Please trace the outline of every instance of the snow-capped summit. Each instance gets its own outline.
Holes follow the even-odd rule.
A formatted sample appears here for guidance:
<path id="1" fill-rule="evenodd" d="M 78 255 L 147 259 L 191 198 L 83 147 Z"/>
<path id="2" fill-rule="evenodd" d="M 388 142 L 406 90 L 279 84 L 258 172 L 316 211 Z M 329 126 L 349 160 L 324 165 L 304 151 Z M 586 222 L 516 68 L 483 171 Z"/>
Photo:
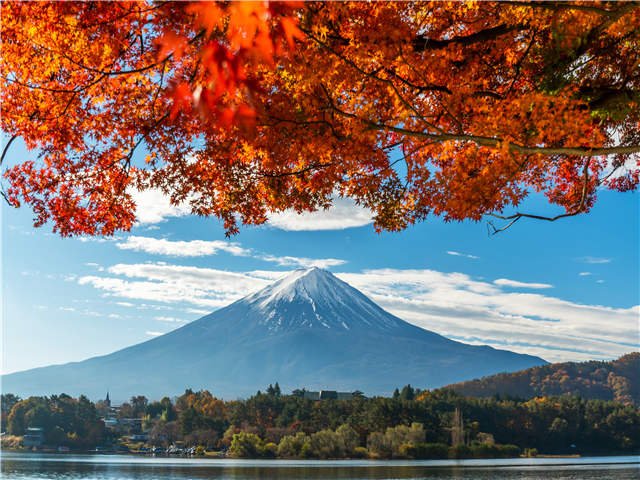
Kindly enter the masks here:
<path id="1" fill-rule="evenodd" d="M 296 270 L 265 288 L 209 315 L 166 334 L 102 357 L 96 357 L 80 362 L 35 369 L 2 376 L 3 389 L 24 397 L 61 392 L 98 398 L 108 385 L 114 397 L 123 399 L 142 394 L 150 398 L 160 398 L 181 393 L 187 388 L 208 390 L 218 397 L 234 398 L 249 395 L 276 381 L 285 389 L 293 390 L 297 386 L 309 389 L 362 390 L 366 395 L 387 394 L 408 383 L 420 388 L 432 388 L 503 372 L 511 372 L 546 363 L 540 358 L 482 346 L 463 344 L 410 324 L 385 311 L 357 290 L 321 268 Z"/>
<path id="2" fill-rule="evenodd" d="M 360 292 L 327 271 L 316 267 L 306 269 L 299 269 L 261 290 L 237 302 L 238 308 L 243 304 L 252 315 L 262 316 L 258 324 L 268 327 L 271 333 L 300 328 L 322 328 L 344 330 L 363 328 L 381 330 L 387 332 L 397 329 L 400 324 L 397 319 L 379 307 Z"/>

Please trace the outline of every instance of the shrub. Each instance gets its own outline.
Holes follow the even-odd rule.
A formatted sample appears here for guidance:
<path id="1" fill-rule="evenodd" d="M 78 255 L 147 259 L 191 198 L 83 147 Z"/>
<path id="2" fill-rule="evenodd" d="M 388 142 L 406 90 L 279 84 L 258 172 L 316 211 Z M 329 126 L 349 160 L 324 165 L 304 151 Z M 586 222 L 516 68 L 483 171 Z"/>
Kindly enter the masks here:
<path id="1" fill-rule="evenodd" d="M 301 449 L 300 452 L 299 456 L 302 458 L 309 458 L 313 457 L 313 451 L 312 447 L 308 444 L 304 444 Z"/>
<path id="2" fill-rule="evenodd" d="M 302 432 L 298 432 L 296 436 L 285 436 L 281 441 L 278 447 L 278 455 L 282 457 L 292 457 L 299 456 L 302 446 L 307 443 L 310 443 L 310 437 Z"/>
<path id="3" fill-rule="evenodd" d="M 528 449 L 530 448 L 525 448 L 524 453 L 525 457 L 532 458 L 533 458 L 537 457 L 538 453 L 537 449 L 536 448 Z"/>
<path id="4" fill-rule="evenodd" d="M 7 435 L 9 436 L 3 436 L 1 440 L 1 448 L 15 449 L 22 446 L 23 441 L 23 437 L 21 436 Z"/>
<path id="5" fill-rule="evenodd" d="M 416 446 L 416 450 L 417 458 L 422 459 L 444 459 L 449 458 L 449 453 L 450 449 L 448 445 L 441 443 L 424 443 Z"/>
<path id="6" fill-rule="evenodd" d="M 367 458 L 368 456 L 368 451 L 366 448 L 362 447 L 357 447 L 353 450 L 352 454 L 354 458 Z"/>
<path id="7" fill-rule="evenodd" d="M 203 446 L 198 446 L 195 451 L 196 455 L 203 455 L 205 452 L 205 447 Z"/>
<path id="8" fill-rule="evenodd" d="M 268 458 L 275 458 L 277 455 L 278 451 L 278 447 L 279 446 L 274 443 L 268 443 L 264 446 L 263 453 L 263 457 Z"/>
<path id="9" fill-rule="evenodd" d="M 344 424 L 336 430 L 336 434 L 340 437 L 342 441 L 342 445 L 344 449 L 345 453 L 350 454 L 357 448 L 361 446 L 361 441 L 360 437 L 356 431 L 348 425 Z"/>
<path id="10" fill-rule="evenodd" d="M 309 443 L 312 449 L 317 456 L 321 456 L 325 458 L 338 457 L 343 456 L 345 448 L 344 447 L 344 442 L 342 436 L 330 430 L 322 430 L 312 435 Z"/>
<path id="11" fill-rule="evenodd" d="M 405 458 L 416 458 L 417 454 L 417 450 L 415 446 L 408 444 L 403 444 L 398 448 L 397 452 L 398 456 Z"/>
<path id="12" fill-rule="evenodd" d="M 449 450 L 449 458 L 457 459 L 466 458 L 470 458 L 473 456 L 471 447 L 465 444 L 459 444 L 452 446 Z"/>
<path id="13" fill-rule="evenodd" d="M 472 446 L 471 448 L 474 458 L 499 458 L 503 456 L 501 451 L 494 445 L 481 443 Z"/>
<path id="14" fill-rule="evenodd" d="M 262 442 L 259 437 L 253 434 L 249 434 L 242 432 L 233 435 L 230 449 L 237 457 L 254 457 L 261 456 L 263 452 L 263 447 Z"/>
<path id="15" fill-rule="evenodd" d="M 520 448 L 514 445 L 500 445 L 499 448 L 501 452 L 503 457 L 507 458 L 512 457 L 519 457 L 520 455 Z M 536 457 L 537 455 L 537 449 L 536 451 Z"/>

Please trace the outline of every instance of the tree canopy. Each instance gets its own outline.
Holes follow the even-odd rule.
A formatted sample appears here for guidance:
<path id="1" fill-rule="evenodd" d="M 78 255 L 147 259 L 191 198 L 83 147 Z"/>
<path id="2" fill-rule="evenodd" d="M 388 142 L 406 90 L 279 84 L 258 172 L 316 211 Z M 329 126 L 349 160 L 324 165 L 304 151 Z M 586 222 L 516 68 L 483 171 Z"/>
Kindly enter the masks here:
<path id="1" fill-rule="evenodd" d="M 516 210 L 530 191 L 540 192 L 565 212 L 548 220 L 590 211 L 600 188 L 634 191 L 640 182 L 639 153 L 640 11 L 638 2 L 222 2 L 2 2 L 1 129 L 10 139 L 2 154 L 18 136 L 41 154 L 38 160 L 15 164 L 4 171 L 3 196 L 12 205 L 33 207 L 37 227 L 51 220 L 60 235 L 111 235 L 118 230 L 128 231 L 135 221 L 134 190 L 160 189 L 176 204 L 187 202 L 194 214 L 221 218 L 228 234 L 238 233 L 238 224 L 263 224 L 271 213 L 291 208 L 299 212 L 328 208 L 336 195 L 349 197 L 372 211 L 376 230 L 399 231 L 434 214 L 447 221 L 476 220 L 492 215 L 511 221 L 533 214 Z M 145 162 L 134 161 L 137 148 L 148 152 Z"/>

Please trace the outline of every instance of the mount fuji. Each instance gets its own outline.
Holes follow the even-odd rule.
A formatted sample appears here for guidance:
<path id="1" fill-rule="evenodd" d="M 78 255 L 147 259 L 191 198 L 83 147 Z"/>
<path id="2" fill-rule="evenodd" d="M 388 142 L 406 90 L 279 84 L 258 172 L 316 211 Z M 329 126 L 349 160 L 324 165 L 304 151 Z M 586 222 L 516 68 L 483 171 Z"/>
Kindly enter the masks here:
<path id="1" fill-rule="evenodd" d="M 125 399 L 132 395 L 144 395 L 151 399 L 179 394 L 187 388 L 208 390 L 218 397 L 231 398 L 250 395 L 276 381 L 287 391 L 298 387 L 313 390 L 362 390 L 367 395 L 386 395 L 408 383 L 420 388 L 433 388 L 503 372 L 512 372 L 547 363 L 540 358 L 482 346 L 463 344 L 405 322 L 382 309 L 359 291 L 321 268 L 298 270 L 255 293 L 167 334 L 104 356 L 78 362 L 33 369 L 2 376 L 2 390 L 22 396 L 65 393 L 75 395 L 83 394 L 95 399 L 102 397 L 108 387 L 116 399 Z"/>

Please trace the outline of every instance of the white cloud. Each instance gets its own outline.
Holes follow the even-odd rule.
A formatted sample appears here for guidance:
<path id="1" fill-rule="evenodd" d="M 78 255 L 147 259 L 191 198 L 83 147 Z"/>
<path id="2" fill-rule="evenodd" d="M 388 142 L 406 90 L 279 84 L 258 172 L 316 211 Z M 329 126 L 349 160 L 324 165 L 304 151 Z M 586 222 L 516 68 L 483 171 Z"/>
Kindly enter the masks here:
<path id="1" fill-rule="evenodd" d="M 550 288 L 554 288 L 554 286 L 549 284 L 533 283 L 526 283 L 512 280 L 504 279 L 496 279 L 493 283 L 500 286 L 512 287 L 519 288 L 542 289 Z"/>
<path id="2" fill-rule="evenodd" d="M 251 272 L 245 274 L 193 267 L 151 264 L 119 264 L 107 269 L 111 274 L 142 278 L 147 281 L 127 281 L 122 279 L 93 276 L 79 278 L 79 284 L 90 284 L 99 289 L 104 291 L 105 295 L 167 303 L 185 302 L 202 307 L 220 308 L 233 302 L 268 285 L 276 277 L 265 278 L 263 272 Z M 149 308 L 145 304 L 137 308 Z M 286 274 L 281 272 L 277 276 L 282 276 Z"/>
<path id="3" fill-rule="evenodd" d="M 487 344 L 498 348 L 536 355 L 550 361 L 582 361 L 590 359 L 609 359 L 639 349 L 640 339 L 637 324 L 640 307 L 615 308 L 593 305 L 583 305 L 540 294 L 508 291 L 507 287 L 531 288 L 531 284 L 506 280 L 494 283 L 479 280 L 460 273 L 443 273 L 430 270 L 399 270 L 385 269 L 365 271 L 361 273 L 342 273 L 336 275 L 361 291 L 384 309 L 404 320 L 456 340 L 472 344 Z M 202 268 L 152 264 L 119 264 L 108 269 L 110 274 L 127 278 L 82 277 L 78 282 L 92 285 L 107 295 L 164 303 L 185 303 L 193 305 L 189 313 L 204 314 L 229 304 L 266 286 L 288 272 L 258 271 L 239 273 Z M 174 317 L 162 317 L 155 319 L 168 322 L 175 321 Z"/>
<path id="4" fill-rule="evenodd" d="M 127 302 L 116 302 L 117 305 L 125 306 L 130 307 L 136 306 L 134 304 Z"/>
<path id="5" fill-rule="evenodd" d="M 340 278 L 359 289 L 382 307 L 401 318 L 424 328 L 467 343 L 488 344 L 498 348 L 535 354 L 547 360 L 580 361 L 591 359 L 609 359 L 639 349 L 640 339 L 637 324 L 640 307 L 636 306 L 627 309 L 582 305 L 538 294 L 524 293 L 505 293 L 498 286 L 474 280 L 469 276 L 456 273 L 448 274 L 427 270 L 386 270 L 365 271 L 361 274 L 336 274 Z"/>
<path id="6" fill-rule="evenodd" d="M 186 323 L 190 322 L 187 320 L 179 319 L 171 317 L 165 317 L 161 316 L 159 317 L 154 317 L 155 320 L 162 321 L 171 322 Z"/>
<path id="7" fill-rule="evenodd" d="M 47 308 L 44 306 L 38 306 L 34 305 L 33 307 L 41 310 L 45 310 Z"/>
<path id="8" fill-rule="evenodd" d="M 447 251 L 447 254 L 457 256 L 462 256 L 475 259 L 479 259 L 480 257 L 472 255 L 457 253 L 459 252 Z"/>
<path id="9" fill-rule="evenodd" d="M 205 315 L 206 315 L 212 312 L 208 310 L 195 309 L 191 308 L 187 308 L 185 311 L 188 313 L 193 313 Z"/>
<path id="10" fill-rule="evenodd" d="M 228 252 L 235 256 L 246 256 L 250 254 L 250 250 L 242 249 L 239 244 L 223 241 L 204 241 L 200 240 L 188 241 L 171 241 L 164 239 L 158 239 L 147 237 L 130 236 L 123 242 L 117 243 L 116 246 L 121 249 L 126 250 L 142 251 L 146 253 L 180 257 L 199 257 L 217 254 L 220 250 Z"/>
<path id="11" fill-rule="evenodd" d="M 99 266 L 99 264 L 95 263 L 85 263 L 85 265 L 90 266 Z"/>
<path id="12" fill-rule="evenodd" d="M 578 274 L 580 275 L 578 276 L 585 276 L 592 275 L 592 273 L 590 272 L 582 272 Z"/>
<path id="13" fill-rule="evenodd" d="M 285 256 L 283 257 L 277 257 L 269 255 L 258 257 L 267 262 L 275 262 L 279 266 L 299 266 L 304 268 L 317 267 L 326 269 L 331 266 L 335 266 L 342 265 L 349 262 L 344 260 L 332 259 L 314 259 Z"/>
<path id="14" fill-rule="evenodd" d="M 294 211 L 287 211 L 271 215 L 269 218 L 268 224 L 276 228 L 288 231 L 342 230 L 347 228 L 364 226 L 372 222 L 372 213 L 364 208 L 356 204 L 354 200 L 347 198 L 335 197 L 331 208 L 327 210 L 321 210 L 314 212 L 307 212 L 299 214 Z"/>
<path id="15" fill-rule="evenodd" d="M 579 259 L 585 263 L 592 264 L 597 264 L 610 263 L 612 259 L 593 258 L 595 257 L 586 256 L 588 257 L 581 257 L 583 258 Z"/>
<path id="16" fill-rule="evenodd" d="M 160 336 L 165 334 L 160 332 L 155 332 L 147 331 L 146 334 L 154 336 Z"/>
<path id="17" fill-rule="evenodd" d="M 597 283 L 603 283 L 606 281 L 604 280 L 598 280 Z"/>
<path id="18" fill-rule="evenodd" d="M 168 197 L 158 190 L 147 190 L 142 192 L 137 191 L 131 192 L 136 205 L 136 216 L 140 225 L 154 224 L 167 221 L 168 217 L 181 217 L 191 214 L 191 207 L 187 204 L 182 204 L 178 206 L 172 206 Z"/>
<path id="19" fill-rule="evenodd" d="M 144 229 L 144 231 L 159 230 L 160 228 L 160 227 L 153 225 L 151 226 L 150 226 Z"/>
<path id="20" fill-rule="evenodd" d="M 70 308 L 60 307 L 59 310 L 68 311 L 75 311 L 75 308 Z"/>

